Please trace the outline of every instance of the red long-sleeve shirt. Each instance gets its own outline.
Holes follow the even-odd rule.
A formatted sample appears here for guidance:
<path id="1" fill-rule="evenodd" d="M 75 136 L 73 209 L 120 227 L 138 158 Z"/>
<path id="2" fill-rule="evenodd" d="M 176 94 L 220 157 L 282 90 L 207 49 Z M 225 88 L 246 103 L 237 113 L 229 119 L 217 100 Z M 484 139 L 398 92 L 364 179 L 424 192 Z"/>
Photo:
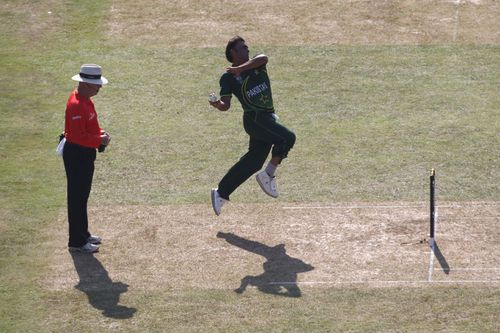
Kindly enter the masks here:
<path id="1" fill-rule="evenodd" d="M 99 126 L 96 112 L 92 101 L 90 98 L 86 98 L 78 94 L 76 89 L 70 96 L 68 100 L 65 115 L 65 137 L 68 142 L 91 148 L 98 148 L 101 143 L 101 139 L 100 135 L 104 132 Z"/>

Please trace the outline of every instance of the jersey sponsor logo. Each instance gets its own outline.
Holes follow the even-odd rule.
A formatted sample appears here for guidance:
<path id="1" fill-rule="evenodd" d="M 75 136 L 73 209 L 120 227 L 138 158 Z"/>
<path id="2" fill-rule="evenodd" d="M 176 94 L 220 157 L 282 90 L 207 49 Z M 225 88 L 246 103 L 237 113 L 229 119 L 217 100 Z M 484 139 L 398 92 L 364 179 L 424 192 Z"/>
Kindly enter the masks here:
<path id="1" fill-rule="evenodd" d="M 76 115 L 78 116 L 72 116 L 72 120 L 75 120 L 80 119 L 83 117 L 80 115 Z"/>
<path id="2" fill-rule="evenodd" d="M 254 87 L 247 91 L 246 92 L 247 96 L 250 98 L 260 94 L 269 89 L 268 85 L 264 82 Z"/>
<path id="3" fill-rule="evenodd" d="M 247 89 L 250 80 L 250 76 L 244 80 L 242 87 L 242 94 L 243 99 L 248 106 L 254 107 L 268 111 L 274 110 L 272 103 L 272 101 L 269 84 L 265 82 L 262 82 L 252 88 Z M 268 95 L 264 94 L 265 91 L 269 91 Z"/>

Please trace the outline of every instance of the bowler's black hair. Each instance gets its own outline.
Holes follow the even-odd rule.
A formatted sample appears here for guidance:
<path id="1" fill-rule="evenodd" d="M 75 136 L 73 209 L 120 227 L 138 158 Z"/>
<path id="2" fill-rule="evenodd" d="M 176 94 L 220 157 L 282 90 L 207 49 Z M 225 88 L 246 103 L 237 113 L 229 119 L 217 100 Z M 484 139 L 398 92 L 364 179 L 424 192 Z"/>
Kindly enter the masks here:
<path id="1" fill-rule="evenodd" d="M 233 62 L 233 58 L 230 51 L 233 49 L 238 42 L 245 42 L 245 41 L 242 37 L 238 36 L 234 36 L 236 37 L 231 38 L 227 44 L 225 52 L 226 58 L 228 61 L 232 63 Z"/>

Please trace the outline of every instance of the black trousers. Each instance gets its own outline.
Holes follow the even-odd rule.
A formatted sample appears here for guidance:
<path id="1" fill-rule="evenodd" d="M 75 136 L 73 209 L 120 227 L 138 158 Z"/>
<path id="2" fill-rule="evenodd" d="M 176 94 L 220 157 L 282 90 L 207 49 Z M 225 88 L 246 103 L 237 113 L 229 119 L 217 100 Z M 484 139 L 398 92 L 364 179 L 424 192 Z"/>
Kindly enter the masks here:
<path id="1" fill-rule="evenodd" d="M 273 157 L 278 156 L 282 158 L 286 158 L 290 149 L 294 146 L 296 138 L 294 133 L 287 128 L 276 121 L 273 113 L 261 112 L 244 112 L 243 117 L 243 123 L 245 131 L 250 136 L 248 152 L 230 169 L 220 182 L 218 188 L 218 192 L 222 198 L 229 199 L 230 194 L 234 191 L 251 176 L 262 168 L 270 151 Z"/>
<path id="2" fill-rule="evenodd" d="M 68 246 L 75 247 L 82 247 L 90 236 L 88 229 L 87 204 L 90 193 L 94 171 L 94 162 L 96 158 L 96 149 L 82 146 L 66 142 L 63 153 L 63 157 L 67 180 L 67 197 L 69 232 L 69 239 Z"/>

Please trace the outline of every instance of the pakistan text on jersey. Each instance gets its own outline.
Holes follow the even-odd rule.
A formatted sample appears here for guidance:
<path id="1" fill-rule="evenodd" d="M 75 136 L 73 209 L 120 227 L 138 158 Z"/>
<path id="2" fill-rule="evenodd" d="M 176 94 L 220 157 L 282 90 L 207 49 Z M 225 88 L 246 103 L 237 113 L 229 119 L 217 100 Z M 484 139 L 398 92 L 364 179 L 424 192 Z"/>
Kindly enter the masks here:
<path id="1" fill-rule="evenodd" d="M 269 89 L 266 83 L 264 82 L 247 91 L 246 93 L 249 98 L 250 98 L 259 94 L 263 92 L 268 89 Z"/>

